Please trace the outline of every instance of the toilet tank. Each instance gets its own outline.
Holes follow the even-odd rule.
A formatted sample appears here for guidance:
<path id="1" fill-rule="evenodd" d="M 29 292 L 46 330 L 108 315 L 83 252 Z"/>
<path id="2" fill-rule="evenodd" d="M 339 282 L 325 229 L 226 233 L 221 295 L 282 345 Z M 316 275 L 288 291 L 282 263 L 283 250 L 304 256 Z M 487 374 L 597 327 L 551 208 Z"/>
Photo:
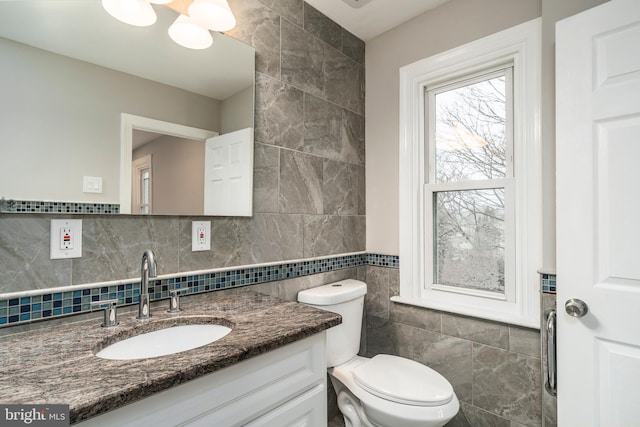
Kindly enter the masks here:
<path id="1" fill-rule="evenodd" d="M 348 361 L 357 355 L 360 345 L 364 299 L 367 290 L 365 282 L 351 279 L 341 281 L 305 290 L 298 293 L 298 301 L 317 308 L 337 313 L 342 316 L 342 324 L 331 328 L 327 332 L 327 367 L 333 367 Z"/>

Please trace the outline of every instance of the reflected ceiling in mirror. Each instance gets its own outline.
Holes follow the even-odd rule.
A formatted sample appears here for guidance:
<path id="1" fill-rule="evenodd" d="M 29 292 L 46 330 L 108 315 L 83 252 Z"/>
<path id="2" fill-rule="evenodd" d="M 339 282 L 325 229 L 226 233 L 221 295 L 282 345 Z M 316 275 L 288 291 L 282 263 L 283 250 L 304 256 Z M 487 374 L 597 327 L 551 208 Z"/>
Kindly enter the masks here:
<path id="1" fill-rule="evenodd" d="M 11 200 L 46 201 L 116 205 L 120 204 L 121 148 L 121 114 L 126 113 L 202 129 L 222 134 L 253 126 L 254 48 L 225 35 L 215 32 L 213 47 L 202 50 L 190 50 L 175 44 L 166 31 L 177 16 L 176 12 L 164 6 L 154 5 L 159 20 L 151 27 L 134 27 L 115 20 L 102 7 L 99 1 L 75 0 L 33 0 L 29 1 L 0 1 L 0 78 L 6 86 L 0 105 L 0 156 L 8 160 L 0 172 L 0 197 Z M 82 191 L 85 177 L 101 178 L 102 193 Z"/>

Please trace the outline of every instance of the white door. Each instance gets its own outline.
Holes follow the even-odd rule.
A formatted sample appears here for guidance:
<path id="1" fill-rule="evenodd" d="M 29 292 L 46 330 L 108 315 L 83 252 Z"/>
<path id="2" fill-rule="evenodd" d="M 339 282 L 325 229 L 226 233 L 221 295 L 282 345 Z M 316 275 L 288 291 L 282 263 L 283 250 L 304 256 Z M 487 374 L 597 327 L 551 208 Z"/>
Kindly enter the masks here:
<path id="1" fill-rule="evenodd" d="M 239 216 L 252 216 L 253 163 L 253 128 L 248 128 L 206 139 L 205 155 L 204 188 L 204 215 Z"/>
<path id="2" fill-rule="evenodd" d="M 598 7 L 562 21 L 557 24 L 556 77 L 557 135 L 557 179 L 558 373 L 558 424 L 563 427 L 580 426 L 627 427 L 640 426 L 640 0 L 613 0 Z M 588 306 L 588 313 L 582 317 L 570 317 L 565 310 L 565 302 L 573 298 L 583 300 Z"/>

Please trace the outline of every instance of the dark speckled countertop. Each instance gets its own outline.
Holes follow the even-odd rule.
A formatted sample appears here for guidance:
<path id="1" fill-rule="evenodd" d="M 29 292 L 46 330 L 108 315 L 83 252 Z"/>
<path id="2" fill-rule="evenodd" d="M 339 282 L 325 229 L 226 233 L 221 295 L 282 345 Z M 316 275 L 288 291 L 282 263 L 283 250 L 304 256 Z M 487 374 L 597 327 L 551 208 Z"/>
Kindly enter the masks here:
<path id="1" fill-rule="evenodd" d="M 152 318 L 147 321 L 136 320 L 134 312 L 119 315 L 120 325 L 112 328 L 100 328 L 101 318 L 70 323 L 0 337 L 0 402 L 4 404 L 69 404 L 72 423 L 98 415 L 182 383 L 320 332 L 342 322 L 339 315 L 292 302 L 284 302 L 276 298 L 240 289 L 183 297 L 181 304 L 182 312 L 173 315 L 166 312 L 168 303 L 152 306 Z M 173 325 L 204 322 L 224 324 L 232 327 L 232 332 L 223 338 L 205 346 L 184 352 L 150 359 L 121 361 L 99 359 L 94 354 L 109 343 L 142 333 Z"/>

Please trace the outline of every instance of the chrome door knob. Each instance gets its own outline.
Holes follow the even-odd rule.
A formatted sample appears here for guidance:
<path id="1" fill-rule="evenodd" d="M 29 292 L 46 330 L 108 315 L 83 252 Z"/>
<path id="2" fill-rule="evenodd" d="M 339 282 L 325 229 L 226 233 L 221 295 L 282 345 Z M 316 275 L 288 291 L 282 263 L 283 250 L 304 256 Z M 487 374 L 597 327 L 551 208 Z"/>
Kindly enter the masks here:
<path id="1" fill-rule="evenodd" d="M 568 299 L 565 304 L 565 310 L 570 316 L 578 318 L 582 317 L 587 314 L 588 310 L 587 304 L 583 301 L 579 299 Z"/>

